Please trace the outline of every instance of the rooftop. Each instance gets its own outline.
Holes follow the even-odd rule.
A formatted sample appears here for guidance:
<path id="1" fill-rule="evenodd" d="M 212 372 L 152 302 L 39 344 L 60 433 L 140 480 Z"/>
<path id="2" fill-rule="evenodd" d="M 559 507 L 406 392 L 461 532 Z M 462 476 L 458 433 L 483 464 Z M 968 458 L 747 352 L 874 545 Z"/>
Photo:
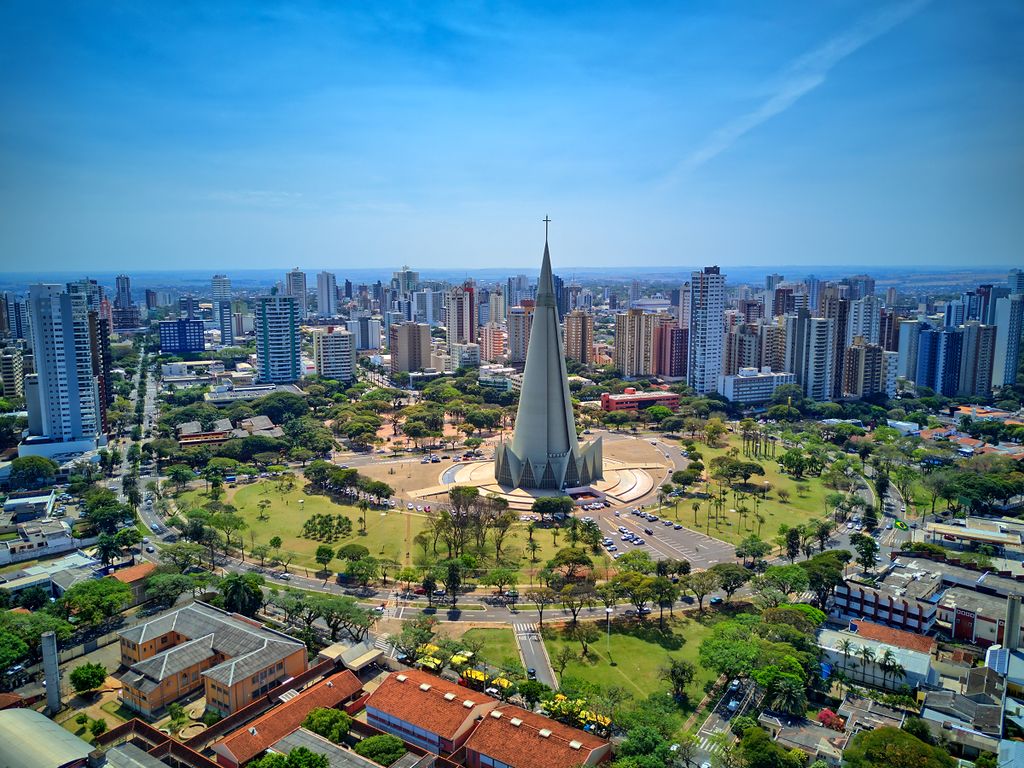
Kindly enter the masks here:
<path id="1" fill-rule="evenodd" d="M 298 728 L 287 735 L 272 745 L 272 751 L 287 755 L 292 749 L 299 747 L 305 747 L 311 751 L 326 756 L 330 768 L 380 768 L 377 764 L 314 733 L 304 728 Z"/>
<path id="2" fill-rule="evenodd" d="M 970 611 L 976 614 L 996 618 L 1001 618 L 1006 614 L 1007 597 L 986 594 L 962 587 L 950 587 L 944 593 L 938 604 L 949 609 L 960 609 Z"/>
<path id="3" fill-rule="evenodd" d="M 937 644 L 936 639 L 889 627 L 862 619 L 855 619 L 850 621 L 850 631 L 855 632 L 857 636 L 894 646 L 916 651 L 922 653 L 933 654 Z"/>
<path id="4" fill-rule="evenodd" d="M 867 638 L 845 630 L 819 629 L 817 635 L 818 646 L 836 653 L 840 653 L 840 644 L 845 640 L 849 640 L 855 645 L 851 655 L 855 656 L 863 646 L 870 647 L 878 659 L 887 650 L 892 650 L 897 662 L 908 672 L 927 679 L 930 669 L 930 658 L 929 654 L 916 651 Z"/>
<path id="5" fill-rule="evenodd" d="M 151 562 L 143 562 L 129 567 L 116 570 L 110 574 L 112 578 L 126 584 L 131 584 L 139 580 L 147 577 L 156 570 L 156 564 Z"/>
<path id="6" fill-rule="evenodd" d="M 587 763 L 592 752 L 607 748 L 610 742 L 546 717 L 512 705 L 500 705 L 483 717 L 466 743 L 466 748 L 516 768 L 566 768 Z"/>
<path id="7" fill-rule="evenodd" d="M 333 708 L 350 698 L 362 689 L 362 684 L 351 671 L 345 670 L 313 685 L 275 707 L 247 725 L 227 735 L 211 747 L 219 754 L 231 755 L 239 764 L 244 763 L 261 753 L 300 727 L 309 712 L 316 708 L 323 707 Z"/>
<path id="8" fill-rule="evenodd" d="M 207 655 L 220 654 L 227 659 L 205 671 L 203 675 L 228 686 L 233 685 L 236 678 L 241 678 L 262 670 L 275 661 L 286 657 L 305 646 L 292 638 L 237 615 L 228 613 L 201 602 L 195 602 L 120 632 L 119 637 L 135 643 L 142 643 L 173 631 L 187 638 L 191 641 L 177 646 L 136 664 L 121 678 L 127 682 L 137 680 L 140 675 L 158 683 L 163 677 L 152 677 L 160 669 L 157 665 L 163 657 L 189 645 L 188 654 L 198 654 L 203 647 L 208 648 Z M 194 642 L 201 639 L 207 640 L 203 645 Z M 167 662 L 173 667 L 182 661 Z"/>
<path id="9" fill-rule="evenodd" d="M 487 705 L 490 709 L 498 703 L 495 699 L 433 675 L 417 670 L 406 670 L 400 673 L 391 673 L 370 696 L 366 703 L 367 707 L 382 711 L 412 725 L 448 739 L 453 739 L 473 713 L 476 706 Z"/>
<path id="10" fill-rule="evenodd" d="M 58 768 L 67 764 L 83 763 L 92 750 L 90 745 L 39 712 L 25 708 L 14 708 L 0 711 L 0 764 L 6 768 L 39 768 L 52 766 Z"/>

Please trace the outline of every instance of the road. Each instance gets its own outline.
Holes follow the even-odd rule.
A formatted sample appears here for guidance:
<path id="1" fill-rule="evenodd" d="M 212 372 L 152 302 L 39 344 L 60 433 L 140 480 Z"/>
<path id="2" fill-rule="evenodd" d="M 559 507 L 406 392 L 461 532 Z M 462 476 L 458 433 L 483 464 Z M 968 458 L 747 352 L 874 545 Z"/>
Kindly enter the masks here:
<path id="1" fill-rule="evenodd" d="M 537 680 L 556 690 L 558 686 L 545 646 L 540 636 L 537 625 L 523 622 L 513 624 L 513 630 L 523 663 L 526 668 L 535 670 Z"/>

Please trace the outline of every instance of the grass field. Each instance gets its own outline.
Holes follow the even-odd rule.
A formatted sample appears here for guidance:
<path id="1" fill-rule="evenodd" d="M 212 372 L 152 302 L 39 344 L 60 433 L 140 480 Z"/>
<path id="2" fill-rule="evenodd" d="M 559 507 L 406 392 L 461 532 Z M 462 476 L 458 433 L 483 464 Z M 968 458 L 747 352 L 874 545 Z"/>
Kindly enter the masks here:
<path id="1" fill-rule="evenodd" d="M 357 543 L 366 546 L 374 557 L 393 559 L 405 565 L 414 553 L 413 537 L 423 528 L 426 519 L 421 515 L 412 515 L 394 510 L 384 513 L 380 510 L 368 509 L 366 514 L 367 532 L 365 536 L 359 532 L 361 511 L 353 505 L 336 504 L 325 496 L 305 494 L 300 487 L 285 493 L 279 493 L 274 483 L 260 482 L 234 489 L 222 502 L 232 504 L 246 521 L 249 527 L 244 533 L 246 548 L 250 547 L 253 534 L 256 542 L 266 544 L 276 535 L 282 538 L 282 550 L 297 554 L 293 564 L 316 567 L 314 557 L 319 541 L 301 537 L 303 521 L 317 514 L 343 514 L 353 522 L 353 532 L 350 536 L 336 540 L 331 544 L 336 548 L 349 543 Z M 179 497 L 179 503 L 202 508 L 208 499 L 204 489 L 185 491 Z M 271 501 L 264 520 L 260 520 L 258 503 L 264 499 Z"/>
<path id="2" fill-rule="evenodd" d="M 501 666 L 506 659 L 510 658 L 518 661 L 520 657 L 512 629 L 496 628 L 475 628 L 466 631 L 462 637 L 479 641 L 484 643 L 479 655 L 482 660 L 495 666 Z"/>
<path id="3" fill-rule="evenodd" d="M 760 493 L 750 495 L 741 501 L 731 493 L 722 513 L 716 519 L 710 504 L 703 497 L 681 497 L 678 504 L 666 504 L 664 512 L 674 520 L 678 511 L 678 520 L 687 526 L 707 532 L 712 536 L 733 543 L 738 543 L 747 536 L 758 531 L 757 513 L 764 518 L 760 533 L 761 537 L 769 541 L 776 535 L 781 523 L 793 526 L 824 517 L 826 513 L 825 497 L 830 491 L 818 477 L 806 476 L 799 481 L 782 472 L 774 458 L 749 458 L 762 465 L 765 471 L 764 476 L 752 476 L 749 482 L 753 486 L 761 486 L 766 480 L 772 487 L 762 501 Z M 720 445 L 712 448 L 701 442 L 695 442 L 705 467 L 710 468 L 711 459 L 726 454 L 732 446 L 742 450 L 742 437 L 737 434 L 727 434 L 720 440 Z M 742 521 L 738 514 L 730 511 L 739 507 L 742 502 L 750 512 Z M 779 498 L 778 492 L 783 489 L 791 494 L 785 504 Z M 705 486 L 699 483 L 689 490 L 699 494 L 703 493 Z M 701 503 L 694 522 L 694 502 Z"/>
<path id="4" fill-rule="evenodd" d="M 549 657 L 554 661 L 561 647 L 567 646 L 576 653 L 576 659 L 567 665 L 563 675 L 577 677 L 604 687 L 615 685 L 620 686 L 632 694 L 635 699 L 642 699 L 659 690 L 669 690 L 660 673 L 670 657 L 690 661 L 696 667 L 696 676 L 689 689 L 689 712 L 699 703 L 704 694 L 704 685 L 715 677 L 710 670 L 703 669 L 698 662 L 698 651 L 701 640 L 711 632 L 709 625 L 688 617 L 679 617 L 670 622 L 666 617 L 666 631 L 663 635 L 658 629 L 656 620 L 648 620 L 642 626 L 631 620 L 612 622 L 610 641 L 611 659 L 616 662 L 615 667 L 609 663 L 608 642 L 604 622 L 597 622 L 603 634 L 601 640 L 591 646 L 589 658 L 585 660 L 579 656 L 580 646 L 577 641 L 564 639 L 560 634 L 544 638 Z"/>

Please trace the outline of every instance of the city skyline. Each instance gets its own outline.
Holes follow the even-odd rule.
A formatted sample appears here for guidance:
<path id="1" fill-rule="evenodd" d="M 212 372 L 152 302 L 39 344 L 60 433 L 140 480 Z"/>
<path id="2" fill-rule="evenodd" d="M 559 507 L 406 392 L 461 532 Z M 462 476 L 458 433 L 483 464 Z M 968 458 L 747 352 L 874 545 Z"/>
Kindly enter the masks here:
<path id="1" fill-rule="evenodd" d="M 549 211 L 555 220 L 563 269 L 621 264 L 807 267 L 834 262 L 915 267 L 1012 266 L 1020 238 L 1021 174 L 1022 65 L 1014 53 L 1024 16 L 1014 4 L 959 5 L 914 1 L 871 5 L 792 3 L 783 10 L 710 6 L 698 12 L 591 4 L 585 11 L 520 3 L 497 11 L 379 7 L 336 10 L 287 5 L 260 12 L 225 7 L 201 16 L 180 9 L 43 11 L 17 3 L 2 10 L 7 61 L 0 101 L 8 117 L 0 144 L 7 183 L 0 190 L 0 246 L 10 262 L 90 273 L 171 262 L 183 269 L 287 268 L 300 263 L 342 271 L 351 264 L 414 262 L 441 269 L 465 269 L 481 262 L 528 266 L 537 218 Z"/>

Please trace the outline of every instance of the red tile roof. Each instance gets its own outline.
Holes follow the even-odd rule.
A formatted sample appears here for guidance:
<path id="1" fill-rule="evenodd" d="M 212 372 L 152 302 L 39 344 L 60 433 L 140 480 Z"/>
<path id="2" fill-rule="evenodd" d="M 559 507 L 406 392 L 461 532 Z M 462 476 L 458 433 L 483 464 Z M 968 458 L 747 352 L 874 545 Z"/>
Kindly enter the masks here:
<path id="1" fill-rule="evenodd" d="M 21 606 L 10 609 L 9 613 L 21 614 L 26 615 L 32 612 L 28 609 Z"/>
<path id="2" fill-rule="evenodd" d="M 126 584 L 131 584 L 147 577 L 156 570 L 156 564 L 149 562 L 145 562 L 114 571 L 111 575 L 114 579 Z"/>
<path id="3" fill-rule="evenodd" d="M 503 705 L 489 713 L 478 725 L 466 743 L 466 748 L 516 768 L 570 768 L 587 762 L 594 750 L 606 750 L 609 744 L 606 740 L 538 714 L 510 705 Z M 495 717 L 498 712 L 502 717 Z"/>
<path id="4" fill-rule="evenodd" d="M 273 708 L 258 718 L 228 735 L 212 746 L 214 751 L 225 756 L 232 756 L 236 764 L 243 764 L 260 754 L 276 742 L 298 729 L 311 710 L 322 707 L 334 707 L 352 697 L 362 689 L 362 683 L 351 671 L 345 670 L 308 688 L 289 700 Z"/>
<path id="5" fill-rule="evenodd" d="M 856 634 L 865 638 L 894 646 L 929 654 L 933 653 L 936 647 L 936 639 L 901 630 L 892 628 L 861 619 L 851 620 L 851 627 L 856 627 Z"/>
<path id="6" fill-rule="evenodd" d="M 455 684 L 434 675 L 418 670 L 407 670 L 400 673 L 392 673 L 366 700 L 366 708 L 374 708 L 405 722 L 428 731 L 448 740 L 454 740 L 466 723 L 475 716 L 477 707 L 486 705 L 490 708 L 497 704 L 496 700 L 486 695 Z M 426 691 L 420 686 L 430 686 Z M 471 706 L 466 706 L 466 701 L 471 702 Z"/>

